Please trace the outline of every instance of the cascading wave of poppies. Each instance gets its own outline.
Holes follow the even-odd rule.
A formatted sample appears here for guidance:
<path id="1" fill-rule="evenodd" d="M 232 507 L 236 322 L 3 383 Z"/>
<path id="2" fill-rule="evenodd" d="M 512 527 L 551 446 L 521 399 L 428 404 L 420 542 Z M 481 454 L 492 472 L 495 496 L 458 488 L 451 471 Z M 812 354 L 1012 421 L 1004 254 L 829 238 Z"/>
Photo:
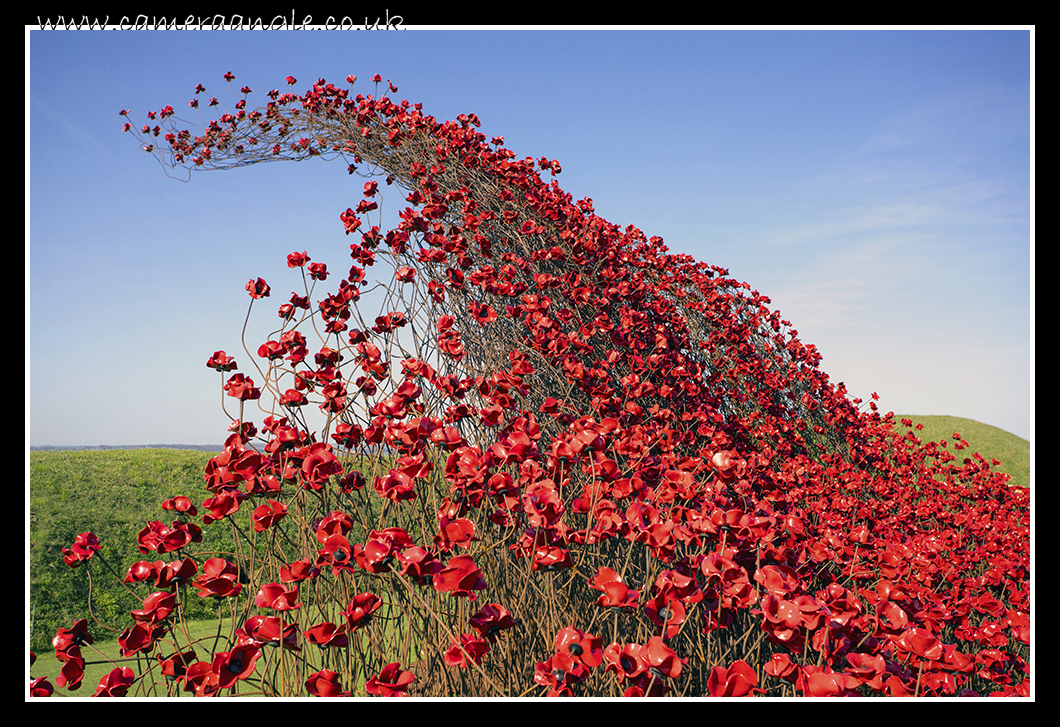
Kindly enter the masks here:
<path id="1" fill-rule="evenodd" d="M 557 160 L 516 156 L 499 136 L 486 140 L 475 113 L 440 122 L 376 75 L 369 96 L 320 79 L 302 94 L 272 90 L 264 107 L 249 104 L 252 91 L 225 73 L 233 101 L 222 103 L 197 85 L 190 108 L 217 107 L 217 116 L 189 129 L 170 105 L 125 128 L 170 169 L 226 169 L 269 161 L 342 158 L 358 181 L 349 208 L 337 212 L 336 235 L 350 249 L 349 271 L 337 274 L 304 249 L 286 257 L 298 291 L 278 305 L 278 329 L 267 341 L 243 342 L 251 361 L 215 351 L 206 363 L 218 373 L 231 424 L 225 446 L 204 471 L 205 492 L 166 502 L 179 518 L 171 527 L 150 521 L 139 536 L 140 551 L 166 557 L 183 576 L 162 579 L 165 562 L 133 564 L 126 579 L 146 598 L 123 648 L 140 661 L 134 677 L 115 671 L 99 691 L 132 694 L 158 683 L 200 695 L 575 696 L 1030 696 L 1030 497 L 960 439 L 924 443 L 911 425 L 849 395 L 818 368 L 821 357 L 759 293 L 719 268 L 669 251 L 660 238 L 609 223 L 559 187 Z M 178 625 L 188 584 L 219 603 L 221 618 L 235 621 L 218 644 L 187 644 Z M 232 527 L 235 555 L 196 552 L 198 511 L 205 527 Z M 79 646 L 57 634 L 66 685 L 79 685 Z M 286 283 L 258 278 L 245 284 L 253 312 Z M 90 565 L 99 541 L 88 532 L 67 553 L 70 566 Z M 379 207 L 397 198 L 400 222 L 386 230 Z"/>

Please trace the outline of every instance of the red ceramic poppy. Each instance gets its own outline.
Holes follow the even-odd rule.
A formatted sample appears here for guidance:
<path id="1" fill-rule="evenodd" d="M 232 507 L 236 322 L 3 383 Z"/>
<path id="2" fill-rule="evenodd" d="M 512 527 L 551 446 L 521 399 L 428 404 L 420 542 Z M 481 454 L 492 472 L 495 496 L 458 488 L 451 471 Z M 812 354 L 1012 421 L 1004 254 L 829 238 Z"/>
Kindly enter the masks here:
<path id="1" fill-rule="evenodd" d="M 41 676 L 31 680 L 30 685 L 30 697 L 50 697 L 54 692 L 54 688 L 45 676 Z"/>
<path id="2" fill-rule="evenodd" d="M 298 585 L 287 588 L 278 583 L 269 583 L 261 586 L 254 602 L 257 607 L 280 611 L 287 611 L 300 608 L 301 604 L 298 600 Z"/>
<path id="3" fill-rule="evenodd" d="M 52 643 L 57 658 L 62 659 L 62 654 L 68 652 L 73 648 L 78 648 L 83 644 L 92 644 L 94 640 L 91 634 L 88 633 L 87 628 L 88 624 L 86 619 L 79 619 L 74 622 L 73 626 L 69 629 L 60 627 L 53 638 Z"/>
<path id="4" fill-rule="evenodd" d="M 153 593 L 144 599 L 142 609 L 135 609 L 130 612 L 135 620 L 149 624 L 159 623 L 169 617 L 176 608 L 177 594 L 163 591 Z"/>
<path id="5" fill-rule="evenodd" d="M 681 658 L 668 646 L 664 642 L 661 636 L 652 636 L 644 646 L 642 650 L 642 658 L 649 666 L 660 674 L 672 678 L 677 678 L 681 672 L 686 659 Z"/>
<path id="6" fill-rule="evenodd" d="M 436 591 L 447 592 L 455 596 L 465 596 L 474 601 L 477 596 L 473 591 L 485 589 L 486 583 L 474 560 L 469 556 L 455 556 L 448 561 L 447 566 L 433 576 L 433 584 Z"/>
<path id="7" fill-rule="evenodd" d="M 122 655 L 128 657 L 141 652 L 150 653 L 158 640 L 164 636 L 166 629 L 165 625 L 155 622 L 148 621 L 136 623 L 121 634 L 118 640 Z"/>
<path id="8" fill-rule="evenodd" d="M 260 398 L 260 389 L 254 387 L 254 380 L 240 373 L 236 373 L 225 382 L 224 389 L 228 395 L 242 401 L 247 400 L 255 400 Z"/>
<path id="9" fill-rule="evenodd" d="M 322 648 L 333 647 L 343 647 L 349 645 L 349 639 L 347 634 L 345 625 L 339 626 L 329 622 L 326 622 L 316 625 L 305 631 L 304 635 L 307 641 L 316 645 Z"/>
<path id="10" fill-rule="evenodd" d="M 568 672 L 575 672 L 574 663 L 578 663 L 589 669 L 599 666 L 603 661 L 603 650 L 601 638 L 569 626 L 563 628 L 557 633 L 554 643 L 554 654 L 553 663 Z"/>
<path id="11" fill-rule="evenodd" d="M 215 652 L 211 667 L 218 678 L 217 686 L 221 689 L 231 688 L 237 681 L 247 679 L 254 672 L 260 653 L 260 649 L 256 645 L 248 644 L 235 647 L 231 652 Z"/>
<path id="12" fill-rule="evenodd" d="M 61 548 L 66 566 L 75 567 L 88 560 L 102 547 L 97 536 L 90 532 L 78 534 L 71 548 Z"/>
<path id="13" fill-rule="evenodd" d="M 280 617 L 259 615 L 249 617 L 236 633 L 237 645 L 252 644 L 258 646 L 269 646 L 274 647 L 282 645 L 284 649 L 300 650 L 296 625 L 292 623 L 284 625 Z"/>
<path id="14" fill-rule="evenodd" d="M 265 281 L 260 277 L 255 280 L 248 281 L 246 288 L 252 298 L 258 299 L 270 296 L 271 289 Z"/>
<path id="15" fill-rule="evenodd" d="M 155 658 L 161 668 L 162 673 L 168 682 L 173 682 L 182 680 L 185 678 L 187 666 L 195 659 L 196 655 L 195 650 L 189 650 L 182 653 L 175 653 L 167 657 L 160 653 L 155 653 Z"/>
<path id="16" fill-rule="evenodd" d="M 101 679 L 94 695 L 96 697 L 124 697 L 135 680 L 135 674 L 129 667 L 116 667 Z"/>
<path id="17" fill-rule="evenodd" d="M 712 697 L 737 697 L 752 696 L 757 693 L 763 693 L 763 690 L 757 689 L 757 675 L 753 668 L 742 660 L 738 660 L 728 667 L 715 666 L 711 668 L 707 684 L 707 690 Z"/>
<path id="18" fill-rule="evenodd" d="M 771 655 L 770 660 L 763 665 L 763 670 L 771 676 L 783 679 L 790 682 L 794 682 L 798 675 L 799 671 L 798 665 L 791 661 L 790 657 L 787 654 L 781 653 Z"/>
<path id="19" fill-rule="evenodd" d="M 470 619 L 470 623 L 478 632 L 492 643 L 495 642 L 501 631 L 507 630 L 515 627 L 518 622 L 504 606 L 496 603 L 490 603 L 481 607 Z"/>
<path id="20" fill-rule="evenodd" d="M 286 516 L 287 512 L 287 507 L 284 503 L 274 500 L 271 500 L 266 504 L 261 505 L 254 510 L 251 517 L 256 532 L 262 532 L 270 528 Z"/>
<path id="21" fill-rule="evenodd" d="M 644 647 L 639 644 L 631 644 L 621 645 L 616 642 L 609 645 L 604 651 L 605 671 L 615 673 L 620 682 L 637 677 L 645 673 L 650 666 L 645 656 Z"/>
<path id="22" fill-rule="evenodd" d="M 235 360 L 227 355 L 224 351 L 216 351 L 207 362 L 207 366 L 221 372 L 228 372 L 236 369 L 237 365 Z"/>
<path id="23" fill-rule="evenodd" d="M 379 610 L 383 604 L 379 597 L 371 593 L 366 592 L 354 596 L 344 612 L 350 631 L 354 631 L 366 625 L 375 612 Z"/>
<path id="24" fill-rule="evenodd" d="M 61 659 L 63 663 L 60 673 L 56 678 L 56 686 L 61 688 L 65 687 L 71 691 L 75 691 L 81 687 L 83 680 L 85 663 L 80 652 L 80 647 L 75 647 L 63 653 Z"/>
<path id="25" fill-rule="evenodd" d="M 796 686 L 807 696 L 818 697 L 851 696 L 857 696 L 856 690 L 860 683 L 859 679 L 854 675 L 843 673 L 837 673 L 826 667 L 804 666 Z"/>
<path id="26" fill-rule="evenodd" d="M 630 590 L 622 581 L 620 574 L 610 568 L 600 567 L 594 577 L 589 583 L 590 587 L 603 593 L 596 601 L 597 605 L 608 608 L 632 609 L 638 606 L 639 591 Z"/>
<path id="27" fill-rule="evenodd" d="M 471 662 L 480 664 L 489 647 L 487 641 L 480 638 L 474 634 L 461 634 L 459 642 L 453 641 L 443 656 L 443 659 L 447 665 L 463 669 L 469 667 Z"/>
<path id="28" fill-rule="evenodd" d="M 409 686 L 416 680 L 411 671 L 402 670 L 400 663 L 390 663 L 384 667 L 379 674 L 370 678 L 365 684 L 365 689 L 368 694 L 376 696 L 395 697 L 407 697 Z"/>
<path id="29" fill-rule="evenodd" d="M 222 558 L 209 558 L 203 565 L 202 572 L 193 584 L 199 591 L 199 596 L 219 598 L 235 596 L 240 593 L 242 586 L 238 580 L 238 571 L 235 565 Z"/>
<path id="30" fill-rule="evenodd" d="M 214 671 L 211 662 L 199 661 L 188 666 L 185 673 L 185 682 L 184 691 L 193 693 L 197 696 L 211 696 L 219 691 L 220 678 L 218 673 Z"/>
<path id="31" fill-rule="evenodd" d="M 327 669 L 323 669 L 309 675 L 305 683 L 306 688 L 310 695 L 324 698 L 350 696 L 349 692 L 343 690 L 341 682 L 341 675 L 337 672 Z"/>

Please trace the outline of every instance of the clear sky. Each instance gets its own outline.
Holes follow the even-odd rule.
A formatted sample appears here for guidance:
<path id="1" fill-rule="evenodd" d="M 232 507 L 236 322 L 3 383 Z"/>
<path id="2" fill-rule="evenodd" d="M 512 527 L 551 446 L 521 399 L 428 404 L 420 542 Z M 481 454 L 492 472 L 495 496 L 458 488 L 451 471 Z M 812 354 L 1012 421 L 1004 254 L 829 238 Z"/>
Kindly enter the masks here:
<path id="1" fill-rule="evenodd" d="M 397 94 L 442 120 L 474 111 L 487 138 L 500 134 L 516 155 L 556 158 L 564 168 L 557 181 L 576 199 L 590 196 L 602 217 L 662 237 L 670 249 L 725 268 L 763 294 L 823 356 L 821 368 L 858 398 L 877 392 L 884 412 L 963 416 L 1033 437 L 1033 50 L 1030 30 L 406 30 L 396 31 L 30 31 L 27 55 L 27 434 L 30 445 L 220 444 L 229 421 L 221 411 L 220 376 L 204 364 L 220 348 L 251 369 L 239 339 L 249 300 L 243 285 L 260 275 L 273 286 L 273 297 L 252 316 L 248 343 L 253 351 L 275 325 L 275 310 L 301 282 L 286 266 L 286 254 L 303 250 L 338 271 L 348 268 L 349 242 L 338 216 L 360 199 L 361 182 L 339 162 L 283 163 L 193 174 L 189 183 L 174 180 L 121 129 L 123 108 L 137 125 L 169 103 L 186 119 L 196 83 L 220 99 L 231 99 L 223 74 L 231 71 L 260 104 L 292 74 L 300 93 L 320 77 L 337 84 L 357 74 L 356 92 L 372 93 L 368 78 L 377 72 L 398 86 Z"/>

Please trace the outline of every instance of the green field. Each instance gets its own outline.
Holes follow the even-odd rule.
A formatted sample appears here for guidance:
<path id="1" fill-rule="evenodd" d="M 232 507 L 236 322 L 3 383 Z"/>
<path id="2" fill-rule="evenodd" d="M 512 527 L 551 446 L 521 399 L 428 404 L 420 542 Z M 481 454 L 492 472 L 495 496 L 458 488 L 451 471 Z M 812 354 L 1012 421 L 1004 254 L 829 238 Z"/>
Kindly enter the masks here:
<path id="1" fill-rule="evenodd" d="M 904 415 L 896 415 L 896 420 L 911 419 L 914 425 L 923 424 L 923 430 L 911 430 L 924 442 L 945 440 L 953 444 L 952 434 L 959 433 L 971 446 L 961 453 L 966 457 L 978 451 L 986 460 L 996 459 L 1001 463 L 997 469 L 1011 476 L 1011 486 L 1031 487 L 1030 456 L 1030 442 L 1004 430 L 967 418 L 933 415 Z"/>
<path id="2" fill-rule="evenodd" d="M 30 452 L 30 598 L 31 648 L 40 655 L 48 651 L 57 627 L 69 627 L 77 618 L 87 618 L 88 569 L 82 566 L 73 570 L 64 564 L 61 548 L 70 546 L 77 534 L 92 530 L 102 541 L 101 557 L 90 562 L 93 579 L 93 611 L 100 620 L 122 629 L 127 626 L 129 610 L 143 605 L 129 592 L 113 585 L 134 561 L 158 559 L 142 555 L 136 547 L 137 535 L 148 521 L 157 520 L 169 524 L 174 518 L 159 506 L 164 500 L 183 493 L 199 504 L 207 496 L 202 473 L 211 453 L 180 450 L 138 449 L 132 450 Z M 203 551 L 224 543 L 221 532 L 204 529 Z M 97 626 L 92 632 L 102 638 L 108 632 Z M 121 575 L 117 579 L 105 568 L 107 563 Z"/>

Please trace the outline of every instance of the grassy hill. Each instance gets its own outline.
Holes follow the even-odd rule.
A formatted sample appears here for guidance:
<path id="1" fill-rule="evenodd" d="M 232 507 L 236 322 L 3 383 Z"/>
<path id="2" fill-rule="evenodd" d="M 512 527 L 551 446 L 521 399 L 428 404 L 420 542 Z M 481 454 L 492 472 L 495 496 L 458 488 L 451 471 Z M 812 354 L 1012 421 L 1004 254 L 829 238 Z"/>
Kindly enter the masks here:
<path id="1" fill-rule="evenodd" d="M 966 418 L 937 415 L 903 415 L 896 415 L 896 419 L 910 418 L 915 426 L 922 423 L 924 429 L 913 432 L 924 442 L 946 440 L 952 442 L 952 435 L 958 432 L 971 447 L 963 452 L 966 457 L 977 451 L 987 460 L 996 459 L 1001 463 L 997 468 L 1012 477 L 1011 484 L 1015 486 L 1031 487 L 1030 464 L 1030 442 L 1004 430 Z"/>

